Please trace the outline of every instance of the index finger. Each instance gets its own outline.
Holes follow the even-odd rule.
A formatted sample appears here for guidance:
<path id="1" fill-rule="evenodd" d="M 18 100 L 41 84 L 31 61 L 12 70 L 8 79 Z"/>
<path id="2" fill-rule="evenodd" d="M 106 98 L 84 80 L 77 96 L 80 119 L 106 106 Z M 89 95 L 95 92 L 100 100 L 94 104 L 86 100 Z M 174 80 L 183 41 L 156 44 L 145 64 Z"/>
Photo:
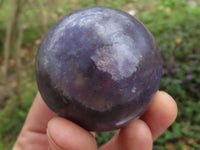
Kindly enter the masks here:
<path id="1" fill-rule="evenodd" d="M 47 126 L 48 122 L 51 118 L 55 117 L 56 115 L 55 113 L 51 111 L 45 103 L 40 95 L 39 91 L 34 101 L 27 116 L 23 129 L 24 130 L 29 130 L 34 131 L 40 133 L 46 133 Z"/>

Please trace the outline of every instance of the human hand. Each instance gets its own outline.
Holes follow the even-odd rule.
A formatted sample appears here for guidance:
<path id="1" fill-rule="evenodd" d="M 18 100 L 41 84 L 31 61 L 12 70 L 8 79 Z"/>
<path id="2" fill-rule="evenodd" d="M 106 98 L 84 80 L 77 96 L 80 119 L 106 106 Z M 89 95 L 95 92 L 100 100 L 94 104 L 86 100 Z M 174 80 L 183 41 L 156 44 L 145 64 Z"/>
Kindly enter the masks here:
<path id="1" fill-rule="evenodd" d="M 86 130 L 74 123 L 66 119 L 59 117 L 49 109 L 42 99 L 39 93 L 38 93 L 28 114 L 27 118 L 16 142 L 12 150 L 45 150 L 49 149 L 54 150 L 97 150 L 97 146 L 96 141 L 94 137 L 94 133 L 86 131 Z M 176 117 L 177 113 L 177 106 L 175 102 L 171 96 L 164 92 L 158 91 L 155 95 L 152 103 L 146 112 L 138 119 L 132 121 L 127 125 L 119 130 L 109 142 L 98 149 L 101 150 L 152 150 L 153 145 L 153 141 L 166 129 L 173 123 Z"/>

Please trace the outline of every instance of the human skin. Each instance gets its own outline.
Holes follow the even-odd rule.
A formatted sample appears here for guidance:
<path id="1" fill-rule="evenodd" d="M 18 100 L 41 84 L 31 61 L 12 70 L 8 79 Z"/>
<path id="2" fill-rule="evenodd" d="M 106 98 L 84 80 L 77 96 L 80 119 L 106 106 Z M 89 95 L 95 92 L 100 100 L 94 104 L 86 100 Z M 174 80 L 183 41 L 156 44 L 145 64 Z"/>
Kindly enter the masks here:
<path id="1" fill-rule="evenodd" d="M 98 150 L 97 145 L 94 136 L 95 133 L 89 132 L 76 124 L 66 119 L 59 117 L 49 109 L 42 99 L 39 93 L 38 93 L 31 107 L 23 127 L 19 135 L 13 148 L 13 150 L 45 150 L 49 149 L 54 150 Z M 162 91 L 158 91 L 153 98 L 152 103 L 144 114 L 139 118 L 132 121 L 124 127 L 118 130 L 118 131 L 111 140 L 99 148 L 99 150 L 151 150 L 153 146 L 153 141 L 167 129 L 174 121 L 177 115 L 177 106 L 175 102 L 171 96 L 166 93 Z"/>

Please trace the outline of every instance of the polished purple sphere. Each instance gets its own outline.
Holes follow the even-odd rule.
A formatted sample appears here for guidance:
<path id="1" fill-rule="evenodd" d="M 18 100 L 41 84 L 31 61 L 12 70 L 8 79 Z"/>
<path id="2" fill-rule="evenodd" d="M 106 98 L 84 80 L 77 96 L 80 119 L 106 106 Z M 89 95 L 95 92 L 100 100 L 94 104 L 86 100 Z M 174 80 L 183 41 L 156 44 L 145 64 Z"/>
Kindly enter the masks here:
<path id="1" fill-rule="evenodd" d="M 40 45 L 36 61 L 36 77 L 39 90 L 43 99 L 50 108 L 59 115 L 68 119 L 78 124 L 84 128 L 91 131 L 107 131 L 117 129 L 123 126 L 131 120 L 140 116 L 146 109 L 150 103 L 152 97 L 158 89 L 161 77 L 161 59 L 156 42 L 151 34 L 143 24 L 132 16 L 122 11 L 105 7 L 88 7 L 74 12 L 64 17 L 53 26 L 46 35 Z"/>

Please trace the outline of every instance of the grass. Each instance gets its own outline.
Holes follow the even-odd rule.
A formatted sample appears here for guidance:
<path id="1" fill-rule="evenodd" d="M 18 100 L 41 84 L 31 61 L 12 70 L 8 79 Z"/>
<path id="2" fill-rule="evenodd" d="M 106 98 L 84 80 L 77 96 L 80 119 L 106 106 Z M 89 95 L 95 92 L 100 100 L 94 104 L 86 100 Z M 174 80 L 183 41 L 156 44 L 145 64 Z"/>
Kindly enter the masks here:
<path id="1" fill-rule="evenodd" d="M 200 149 L 200 108 L 200 76 L 200 41 L 200 22 L 199 18 L 200 14 L 200 6 L 196 1 L 192 4 L 185 1 L 179 0 L 175 1 L 171 0 L 157 1 L 134 1 L 134 3 L 129 0 L 121 0 L 111 1 L 107 0 L 99 1 L 86 0 L 79 3 L 72 2 L 68 0 L 57 3 L 58 8 L 51 11 L 47 8 L 45 9 L 51 12 L 47 15 L 48 19 L 48 25 L 50 26 L 63 15 L 70 12 L 75 9 L 96 5 L 106 6 L 125 9 L 127 8 L 136 10 L 136 15 L 148 28 L 154 36 L 158 44 L 163 60 L 163 75 L 160 87 L 160 89 L 170 93 L 175 99 L 178 105 L 179 111 L 177 119 L 169 129 L 154 142 L 154 150 L 171 149 Z M 8 98 L 6 106 L 0 110 L 0 149 L 11 149 L 12 146 L 22 126 L 33 99 L 37 91 L 34 74 L 34 66 L 31 66 L 26 70 L 27 74 L 23 81 L 24 89 L 20 106 L 14 107 L 16 99 L 15 95 Z M 34 45 L 34 41 L 41 38 L 44 34 L 40 22 L 36 19 L 35 23 L 26 22 L 26 26 L 24 33 L 24 39 L 23 43 L 24 47 L 29 43 L 33 43 L 34 47 L 30 51 L 32 52 L 29 57 L 34 57 L 37 45 Z M 99 146 L 106 142 L 113 136 L 114 132 L 97 133 L 96 136 L 97 142 Z M 9 4 L 7 1 L 0 10 L 1 22 L 5 22 L 9 9 Z M 24 18 L 30 17 L 30 20 L 34 20 L 37 16 L 32 11 L 27 9 Z M 6 24 L 0 24 L 0 32 L 4 32 Z M 3 36 L 0 36 L 0 41 L 3 41 Z"/>

